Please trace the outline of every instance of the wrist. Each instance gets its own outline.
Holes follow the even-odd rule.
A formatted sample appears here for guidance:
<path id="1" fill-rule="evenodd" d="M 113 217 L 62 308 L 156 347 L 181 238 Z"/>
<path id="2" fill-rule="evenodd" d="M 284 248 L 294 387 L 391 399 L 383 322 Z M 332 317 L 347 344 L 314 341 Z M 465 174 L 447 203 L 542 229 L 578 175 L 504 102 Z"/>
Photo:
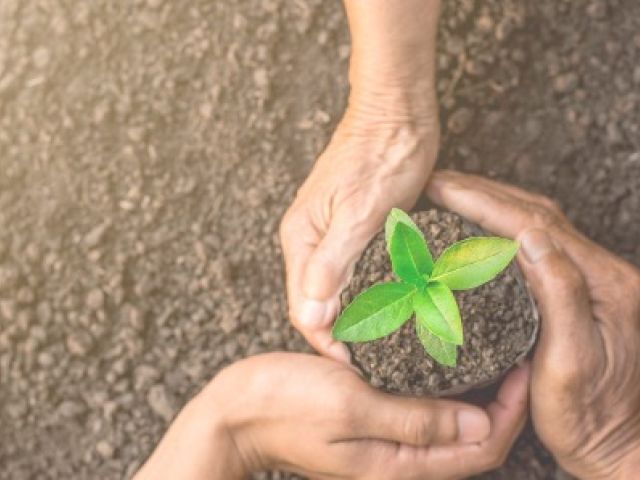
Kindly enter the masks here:
<path id="1" fill-rule="evenodd" d="M 352 53 L 350 61 L 349 78 L 352 92 L 351 96 L 356 100 L 374 98 L 385 108 L 390 103 L 394 112 L 400 108 L 418 114 L 432 106 L 431 96 L 435 96 L 435 67 L 437 27 L 441 0 L 404 0 L 400 3 L 393 0 L 345 0 L 352 37 Z"/>
<path id="2" fill-rule="evenodd" d="M 239 430 L 232 407 L 234 401 L 225 394 L 226 389 L 220 387 L 218 378 L 215 378 L 194 400 L 193 415 L 201 419 L 206 419 L 206 429 L 211 445 L 216 445 L 214 456 L 218 458 L 214 461 L 220 465 L 222 476 L 212 478 L 229 479 L 244 479 L 254 472 L 260 470 L 260 466 L 256 459 L 257 457 L 239 437 Z"/>
<path id="3" fill-rule="evenodd" d="M 349 97 L 348 105 L 345 115 L 345 119 L 352 122 L 363 122 L 374 126 L 378 124 L 387 125 L 395 125 L 399 124 L 412 125 L 416 130 L 431 133 L 439 131 L 439 112 L 437 98 L 435 90 L 431 85 L 425 84 L 415 85 L 407 88 L 372 85 L 363 85 L 352 88 Z"/>
<path id="4" fill-rule="evenodd" d="M 227 444 L 230 457 L 235 468 L 241 473 L 243 478 L 252 473 L 271 468 L 268 451 L 269 443 L 268 439 L 264 439 L 260 427 L 263 413 L 261 409 L 264 404 L 262 396 L 266 393 L 264 386 L 261 382 L 260 369 L 253 368 L 251 358 L 236 363 L 222 370 L 214 379 L 199 395 L 201 405 L 210 411 L 216 410 L 211 419 L 210 428 L 218 438 L 224 438 Z"/>
<path id="5" fill-rule="evenodd" d="M 150 480 L 160 478 L 179 478 L 187 480 L 240 480 L 246 478 L 250 471 L 238 450 L 225 422 L 218 405 L 206 392 L 211 389 L 208 387 L 187 404 L 173 422 L 152 454 L 135 476 L 135 480 Z"/>

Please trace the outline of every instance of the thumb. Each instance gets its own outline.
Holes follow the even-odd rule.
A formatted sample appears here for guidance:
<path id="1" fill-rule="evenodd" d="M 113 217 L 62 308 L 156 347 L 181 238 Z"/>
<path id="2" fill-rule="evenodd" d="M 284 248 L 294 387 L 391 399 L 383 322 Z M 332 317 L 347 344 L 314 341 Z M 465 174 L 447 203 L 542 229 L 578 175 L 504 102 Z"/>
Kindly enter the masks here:
<path id="1" fill-rule="evenodd" d="M 381 224 L 374 219 L 367 219 L 366 224 L 353 221 L 353 215 L 346 213 L 336 215 L 325 235 L 309 258 L 303 277 L 302 292 L 307 299 L 328 304 L 332 302 L 339 303 L 339 294 L 347 285 L 353 272 L 355 264 L 371 239 L 375 234 Z M 317 322 L 326 324 L 334 318 L 318 317 Z"/>
<path id="2" fill-rule="evenodd" d="M 358 409 L 360 416 L 355 425 L 359 435 L 369 438 L 416 446 L 443 445 L 457 443 L 464 444 L 481 442 L 489 436 L 491 428 L 489 415 L 481 408 L 455 401 L 412 398 L 393 395 L 375 390 L 363 407 Z"/>
<path id="3" fill-rule="evenodd" d="M 539 307 L 542 319 L 542 327 L 538 353 L 553 363 L 554 369 L 573 361 L 572 353 L 577 353 L 578 349 L 588 348 L 596 339 L 596 327 L 593 319 L 589 294 L 584 276 L 568 255 L 561 251 L 545 231 L 538 229 L 529 229 L 518 236 L 521 243 L 521 265 Z"/>

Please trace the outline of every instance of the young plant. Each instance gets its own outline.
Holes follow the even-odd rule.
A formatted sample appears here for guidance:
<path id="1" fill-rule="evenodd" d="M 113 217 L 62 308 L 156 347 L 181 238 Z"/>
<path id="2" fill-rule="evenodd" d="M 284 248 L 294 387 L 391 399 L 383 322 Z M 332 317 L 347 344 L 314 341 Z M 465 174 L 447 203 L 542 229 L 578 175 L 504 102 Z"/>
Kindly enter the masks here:
<path id="1" fill-rule="evenodd" d="M 512 240 L 496 237 L 471 237 L 453 244 L 434 262 L 423 234 L 407 214 L 400 209 L 393 209 L 388 216 L 385 226 L 385 238 L 394 273 L 399 281 L 377 284 L 361 293 L 344 310 L 335 323 L 332 336 L 339 341 L 362 342 L 375 340 L 388 335 L 398 329 L 415 314 L 417 335 L 428 354 L 443 365 L 453 366 L 457 365 L 457 346 L 463 345 L 463 328 L 460 313 L 452 290 L 464 290 L 477 287 L 491 280 L 507 267 L 518 251 L 519 244 Z"/>

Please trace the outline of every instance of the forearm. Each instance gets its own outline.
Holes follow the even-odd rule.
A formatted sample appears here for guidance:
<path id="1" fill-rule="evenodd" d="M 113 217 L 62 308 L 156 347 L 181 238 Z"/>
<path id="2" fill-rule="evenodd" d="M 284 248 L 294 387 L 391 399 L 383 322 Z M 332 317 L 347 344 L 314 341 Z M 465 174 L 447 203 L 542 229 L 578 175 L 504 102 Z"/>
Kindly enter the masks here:
<path id="1" fill-rule="evenodd" d="M 440 0 L 344 0 L 352 38 L 352 53 L 350 63 L 351 102 L 370 103 L 373 99 L 379 104 L 390 105 L 388 114 L 418 114 L 433 110 L 434 95 L 436 42 Z"/>
<path id="2" fill-rule="evenodd" d="M 201 393 L 190 402 L 176 418 L 151 456 L 133 479 L 142 480 L 178 478 L 186 480 L 240 480 L 246 478 L 248 472 L 232 438 L 218 413 L 216 405 L 211 403 L 209 398 Z"/>

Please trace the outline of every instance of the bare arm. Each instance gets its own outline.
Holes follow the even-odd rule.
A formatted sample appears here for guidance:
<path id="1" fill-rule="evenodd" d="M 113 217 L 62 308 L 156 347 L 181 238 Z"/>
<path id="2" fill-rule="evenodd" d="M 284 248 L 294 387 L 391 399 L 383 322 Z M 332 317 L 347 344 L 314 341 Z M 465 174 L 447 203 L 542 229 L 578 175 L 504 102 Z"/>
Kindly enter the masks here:
<path id="1" fill-rule="evenodd" d="M 348 361 L 349 355 L 344 345 L 331 339 L 330 328 L 340 306 L 339 293 L 349 279 L 353 266 L 372 237 L 380 230 L 389 211 L 394 207 L 410 209 L 420 195 L 436 161 L 440 134 L 435 89 L 435 47 L 440 0 L 344 0 L 352 36 L 352 51 L 349 75 L 351 87 L 348 107 L 328 146 L 318 158 L 312 171 L 285 216 L 281 225 L 281 237 L 287 271 L 287 288 L 291 321 L 318 351 L 341 361 Z"/>
<path id="2" fill-rule="evenodd" d="M 175 420 L 154 452 L 133 480 L 241 480 L 253 472 L 275 469 L 282 469 L 314 478 L 381 478 L 463 478 L 497 466 L 516 438 L 525 421 L 528 390 L 528 367 L 512 372 L 501 388 L 496 401 L 484 408 L 449 400 L 395 396 L 375 390 L 350 367 L 316 356 L 281 352 L 255 356 L 238 362 L 225 369 L 186 406 Z"/>
<path id="3" fill-rule="evenodd" d="M 435 78 L 435 63 L 437 28 L 440 8 L 440 0 L 344 0 L 352 38 L 352 52 L 349 75 L 351 86 L 351 105 L 372 105 L 391 116 L 399 115 L 423 117 L 425 113 L 431 116 Z"/>

